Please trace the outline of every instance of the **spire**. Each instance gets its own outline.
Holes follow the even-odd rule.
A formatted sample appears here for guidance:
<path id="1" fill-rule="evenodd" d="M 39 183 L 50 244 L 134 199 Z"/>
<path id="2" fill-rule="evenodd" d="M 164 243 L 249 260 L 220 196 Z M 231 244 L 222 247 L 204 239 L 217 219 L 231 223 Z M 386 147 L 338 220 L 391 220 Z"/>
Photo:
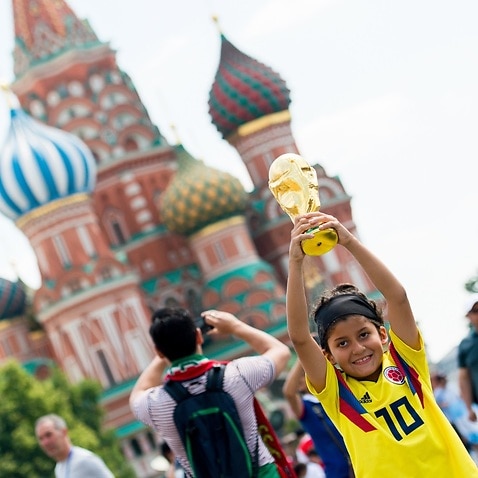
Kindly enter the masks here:
<path id="1" fill-rule="evenodd" d="M 20 108 L 20 105 L 18 99 L 13 93 L 11 90 L 10 85 L 5 82 L 1 81 L 0 82 L 0 89 L 4 95 L 9 109 L 11 110 Z"/>
<path id="2" fill-rule="evenodd" d="M 17 77 L 22 75 L 27 69 L 70 49 L 84 49 L 100 43 L 97 37 L 86 20 L 80 20 L 64 0 L 12 0 L 14 21 L 15 37 L 14 57 L 15 71 Z"/>
<path id="3" fill-rule="evenodd" d="M 222 34 L 222 31 L 219 23 L 219 19 L 218 16 L 214 15 L 213 14 L 212 19 L 213 21 L 216 25 L 219 34 Z"/>

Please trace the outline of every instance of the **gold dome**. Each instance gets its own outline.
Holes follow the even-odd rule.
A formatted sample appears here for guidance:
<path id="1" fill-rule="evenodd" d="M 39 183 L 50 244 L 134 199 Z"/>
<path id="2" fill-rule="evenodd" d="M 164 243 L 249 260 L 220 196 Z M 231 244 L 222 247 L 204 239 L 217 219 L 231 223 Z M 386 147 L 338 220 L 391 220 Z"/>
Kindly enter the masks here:
<path id="1" fill-rule="evenodd" d="M 238 214 L 243 214 L 247 203 L 248 197 L 241 182 L 230 174 L 205 165 L 202 161 L 195 159 L 185 150 L 183 145 L 176 146 L 178 159 L 178 170 L 174 177 L 161 198 L 160 211 L 163 220 L 169 230 L 184 235 L 190 235 L 211 224 Z"/>

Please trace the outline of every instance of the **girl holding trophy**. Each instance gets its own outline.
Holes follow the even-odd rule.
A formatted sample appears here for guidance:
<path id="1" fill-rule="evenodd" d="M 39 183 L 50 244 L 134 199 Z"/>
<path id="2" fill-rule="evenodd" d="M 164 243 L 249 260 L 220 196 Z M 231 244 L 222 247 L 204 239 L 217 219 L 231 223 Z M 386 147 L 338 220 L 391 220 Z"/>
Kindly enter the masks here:
<path id="1" fill-rule="evenodd" d="M 289 252 L 289 272 L 287 288 L 287 317 L 289 336 L 305 371 L 308 389 L 322 404 L 326 412 L 343 436 L 357 478 L 388 476 L 448 478 L 478 478 L 478 469 L 463 444 L 436 402 L 434 397 L 423 339 L 416 323 L 405 289 L 389 269 L 334 217 L 316 210 L 300 213 L 294 217 Z M 351 284 L 341 284 L 320 296 L 314 312 L 320 344 L 314 340 L 309 329 L 309 317 L 303 273 L 304 253 L 302 242 L 313 239 L 313 230 L 323 231 L 330 229 L 336 233 L 339 247 L 345 247 L 356 259 L 378 290 L 382 293 L 387 305 L 387 320 L 390 325 L 389 334 L 384 325 L 384 319 L 377 305 Z"/>

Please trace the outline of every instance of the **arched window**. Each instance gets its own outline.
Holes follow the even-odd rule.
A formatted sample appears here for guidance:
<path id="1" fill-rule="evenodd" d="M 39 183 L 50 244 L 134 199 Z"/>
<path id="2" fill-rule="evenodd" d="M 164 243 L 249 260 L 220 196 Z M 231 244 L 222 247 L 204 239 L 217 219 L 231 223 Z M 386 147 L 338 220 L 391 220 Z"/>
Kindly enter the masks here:
<path id="1" fill-rule="evenodd" d="M 129 238 L 129 234 L 123 214 L 119 209 L 113 208 L 108 208 L 105 212 L 103 216 L 103 222 L 106 229 L 112 245 L 116 246 L 125 244 Z"/>
<path id="2" fill-rule="evenodd" d="M 124 244 L 126 243 L 126 239 L 124 235 L 123 231 L 119 223 L 113 220 L 112 225 L 113 231 L 115 236 L 116 242 L 119 245 Z"/>
<path id="3" fill-rule="evenodd" d="M 133 451 L 135 457 L 143 456 L 142 455 L 143 453 L 140 445 L 138 440 L 136 438 L 132 438 L 130 442 L 131 448 Z"/>
<path id="4" fill-rule="evenodd" d="M 138 145 L 136 141 L 136 140 L 131 137 L 129 137 L 125 140 L 124 145 L 125 152 L 126 151 L 134 151 L 138 150 Z"/>
<path id="5" fill-rule="evenodd" d="M 105 374 L 109 386 L 112 386 L 116 384 L 116 381 L 113 374 L 108 362 L 105 354 L 103 350 L 99 349 L 98 351 L 97 349 L 97 356 L 100 363 Z"/>

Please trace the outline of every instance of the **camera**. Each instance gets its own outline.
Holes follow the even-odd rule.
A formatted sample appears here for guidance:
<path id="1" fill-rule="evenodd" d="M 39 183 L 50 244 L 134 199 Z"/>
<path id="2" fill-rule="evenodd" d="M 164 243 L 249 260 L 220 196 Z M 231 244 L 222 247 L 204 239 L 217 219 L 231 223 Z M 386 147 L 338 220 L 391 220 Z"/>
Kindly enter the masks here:
<path id="1" fill-rule="evenodd" d="M 206 322 L 204 317 L 202 316 L 197 316 L 194 320 L 196 327 L 197 327 L 201 330 L 202 334 L 206 334 L 206 333 L 214 328 L 214 327 L 207 323 Z"/>

